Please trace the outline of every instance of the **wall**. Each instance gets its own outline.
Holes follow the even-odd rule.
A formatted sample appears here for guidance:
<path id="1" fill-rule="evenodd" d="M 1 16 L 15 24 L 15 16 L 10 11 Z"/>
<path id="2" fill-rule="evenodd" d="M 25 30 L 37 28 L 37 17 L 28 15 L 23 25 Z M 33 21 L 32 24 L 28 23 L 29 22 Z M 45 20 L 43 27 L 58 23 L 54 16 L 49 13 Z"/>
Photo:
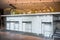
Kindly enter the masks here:
<path id="1" fill-rule="evenodd" d="M 31 31 L 32 33 L 42 34 L 47 37 L 51 36 L 53 34 L 53 24 L 52 23 L 53 23 L 53 19 L 52 18 L 54 17 L 52 15 L 41 15 L 41 16 L 21 16 L 21 17 L 6 17 L 7 24 L 10 21 L 10 22 L 18 21 L 19 23 L 17 24 L 16 23 L 15 24 L 13 23 L 12 24 L 10 23 L 10 27 L 9 27 L 9 24 L 8 25 L 6 24 L 6 28 L 7 30 L 23 31 L 23 32 L 27 32 L 25 31 L 25 26 L 24 25 L 22 25 L 23 23 L 22 23 L 24 21 L 24 22 L 29 22 L 30 21 L 32 22 L 32 25 L 31 26 L 33 27 L 31 29 L 33 30 Z M 13 29 L 17 27 L 17 29 Z M 14 28 L 12 29 L 12 27 Z M 50 18 L 48 19 L 48 18 Z M 15 25 L 15 26 L 14 26 Z M 9 29 L 10 28 L 10 29 Z M 28 31 L 29 32 L 29 31 Z"/>

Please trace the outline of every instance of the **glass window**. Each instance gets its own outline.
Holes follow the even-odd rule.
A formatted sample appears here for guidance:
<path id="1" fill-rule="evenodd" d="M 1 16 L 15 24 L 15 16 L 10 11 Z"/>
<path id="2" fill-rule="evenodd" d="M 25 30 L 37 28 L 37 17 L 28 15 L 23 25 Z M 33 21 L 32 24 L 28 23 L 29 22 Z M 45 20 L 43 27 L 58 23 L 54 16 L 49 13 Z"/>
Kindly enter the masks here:
<path id="1" fill-rule="evenodd" d="M 28 32 L 32 32 L 32 25 L 31 21 L 24 21 L 23 24 L 23 31 Z"/>
<path id="2" fill-rule="evenodd" d="M 19 22 L 17 21 L 6 21 L 6 29 L 9 30 L 14 30 L 18 31 L 19 29 Z"/>

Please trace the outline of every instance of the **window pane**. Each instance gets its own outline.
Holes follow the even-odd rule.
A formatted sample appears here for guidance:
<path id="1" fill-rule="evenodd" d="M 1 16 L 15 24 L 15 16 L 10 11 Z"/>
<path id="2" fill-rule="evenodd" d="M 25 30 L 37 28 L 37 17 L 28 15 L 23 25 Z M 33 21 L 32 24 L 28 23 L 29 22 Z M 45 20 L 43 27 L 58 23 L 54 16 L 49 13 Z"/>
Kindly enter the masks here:
<path id="1" fill-rule="evenodd" d="M 11 22 L 10 25 L 10 30 L 14 30 L 14 26 L 15 27 L 13 22 Z"/>
<path id="2" fill-rule="evenodd" d="M 17 31 L 19 31 L 19 23 L 15 23 L 15 28 L 13 28 Z"/>
<path id="3" fill-rule="evenodd" d="M 6 25 L 6 29 L 9 30 L 10 28 L 9 24 L 10 25 L 8 22 Z"/>
<path id="4" fill-rule="evenodd" d="M 28 21 L 29 22 L 23 22 L 23 31 L 27 32 L 31 32 L 32 30 L 31 31 L 32 27 L 32 23 Z"/>

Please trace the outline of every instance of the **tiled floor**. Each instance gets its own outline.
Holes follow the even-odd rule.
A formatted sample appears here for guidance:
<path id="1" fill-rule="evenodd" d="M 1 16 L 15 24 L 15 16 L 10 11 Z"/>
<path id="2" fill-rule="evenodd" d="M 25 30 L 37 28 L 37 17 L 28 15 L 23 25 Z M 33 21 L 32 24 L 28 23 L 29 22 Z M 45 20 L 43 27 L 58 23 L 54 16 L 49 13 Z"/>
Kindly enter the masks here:
<path id="1" fill-rule="evenodd" d="M 31 36 L 24 35 L 12 33 L 10 32 L 0 32 L 0 40 L 43 40 L 43 38 Z"/>

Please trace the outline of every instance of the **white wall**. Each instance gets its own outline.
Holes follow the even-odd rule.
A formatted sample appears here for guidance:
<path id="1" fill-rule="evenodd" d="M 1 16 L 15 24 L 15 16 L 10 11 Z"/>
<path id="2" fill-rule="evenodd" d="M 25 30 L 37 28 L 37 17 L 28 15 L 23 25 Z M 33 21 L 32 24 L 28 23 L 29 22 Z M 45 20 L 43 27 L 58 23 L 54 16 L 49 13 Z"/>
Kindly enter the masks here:
<path id="1" fill-rule="evenodd" d="M 32 23 L 32 32 L 39 34 L 41 34 L 41 20 L 39 16 L 37 16 L 33 18 Z"/>
<path id="2" fill-rule="evenodd" d="M 54 17 L 52 15 L 42 15 L 42 16 L 21 16 L 21 17 L 6 17 L 6 21 L 18 21 L 19 23 L 18 25 L 16 24 L 16 26 L 15 26 L 12 24 L 12 25 L 10 25 L 11 29 L 8 28 L 9 27 L 9 25 L 6 26 L 8 28 L 8 30 L 12 30 L 12 28 L 13 28 L 13 30 L 16 30 L 16 31 L 24 31 L 25 32 L 24 30 L 26 30 L 23 28 L 23 24 L 22 23 L 23 21 L 31 21 L 32 22 L 32 33 L 43 34 L 48 37 L 50 34 L 52 35 L 52 31 L 53 31 L 53 25 L 52 24 L 44 24 L 44 25 L 42 25 L 42 22 L 51 22 L 52 23 L 53 22 L 53 19 L 52 18 Z M 18 30 L 14 29 L 13 26 L 15 27 L 19 27 Z M 47 29 L 46 31 L 44 31 L 44 29 Z M 48 32 L 47 30 L 49 30 Z M 45 26 L 45 25 L 47 25 Z M 12 25 L 13 25 L 13 26 Z M 46 28 L 45 28 L 46 27 Z M 44 33 L 45 32 L 45 33 Z"/>

